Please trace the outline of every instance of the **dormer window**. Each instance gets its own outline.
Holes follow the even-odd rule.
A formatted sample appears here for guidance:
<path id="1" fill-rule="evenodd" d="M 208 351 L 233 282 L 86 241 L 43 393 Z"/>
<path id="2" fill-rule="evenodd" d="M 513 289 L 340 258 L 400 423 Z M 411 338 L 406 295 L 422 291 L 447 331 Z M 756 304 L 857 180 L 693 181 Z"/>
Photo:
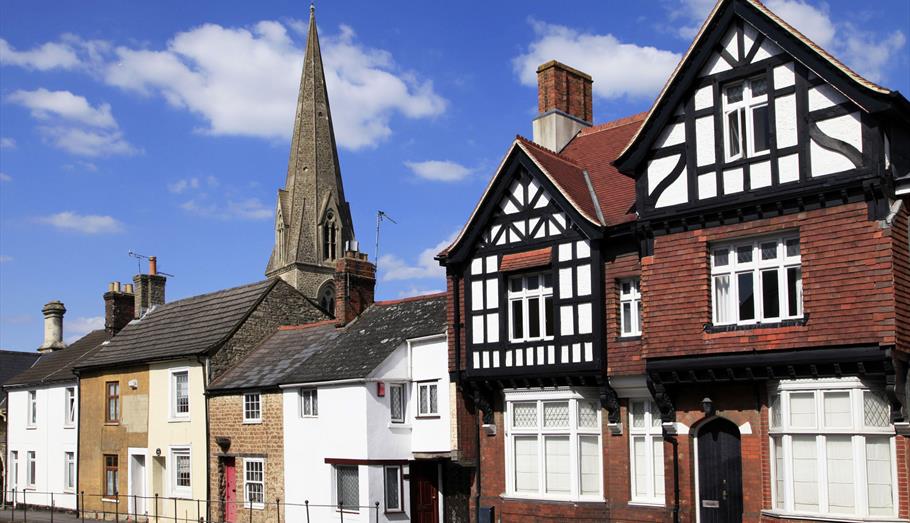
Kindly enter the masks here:
<path id="1" fill-rule="evenodd" d="M 553 288 L 552 275 L 548 273 L 537 273 L 510 277 L 509 282 L 510 341 L 514 342 L 547 339 L 553 338 Z"/>
<path id="2" fill-rule="evenodd" d="M 326 215 L 322 228 L 322 243 L 323 259 L 327 261 L 336 260 L 336 236 L 337 226 L 336 228 L 334 213 L 330 210 Z"/>
<path id="3" fill-rule="evenodd" d="M 725 156 L 727 161 L 760 155 L 768 152 L 771 140 L 768 108 L 767 81 L 766 77 L 758 77 L 728 85 L 724 88 L 723 105 L 724 114 Z"/>

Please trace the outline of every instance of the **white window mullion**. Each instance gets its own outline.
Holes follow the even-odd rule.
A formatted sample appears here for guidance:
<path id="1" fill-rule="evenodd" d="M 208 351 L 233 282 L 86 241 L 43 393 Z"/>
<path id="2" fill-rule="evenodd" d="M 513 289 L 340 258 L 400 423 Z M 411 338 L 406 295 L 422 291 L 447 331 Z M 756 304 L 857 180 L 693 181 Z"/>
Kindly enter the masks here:
<path id="1" fill-rule="evenodd" d="M 852 437 L 852 442 L 854 461 L 854 482 L 855 504 L 856 510 L 859 515 L 868 515 L 869 511 L 868 488 L 868 479 L 866 463 L 865 441 L 865 437 L 856 435 Z"/>
<path id="2" fill-rule="evenodd" d="M 818 477 L 818 505 L 820 513 L 828 513 L 828 475 L 827 466 L 828 462 L 827 441 L 823 435 L 816 436 Z M 821 393 L 816 396 L 822 396 Z"/>

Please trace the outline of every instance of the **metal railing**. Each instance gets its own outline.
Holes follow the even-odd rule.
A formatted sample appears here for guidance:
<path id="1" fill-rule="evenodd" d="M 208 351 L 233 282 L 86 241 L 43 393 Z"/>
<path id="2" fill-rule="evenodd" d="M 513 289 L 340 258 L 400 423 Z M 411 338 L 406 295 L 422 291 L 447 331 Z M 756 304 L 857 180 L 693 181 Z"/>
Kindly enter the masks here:
<path id="1" fill-rule="evenodd" d="M 350 506 L 340 502 L 336 504 L 316 504 L 306 500 L 302 503 L 283 502 L 277 498 L 273 501 L 237 501 L 207 500 L 179 497 L 126 495 L 108 495 L 67 492 L 50 492 L 28 489 L 3 491 L 1 500 L 3 511 L 10 511 L 10 521 L 27 523 L 31 512 L 33 521 L 39 513 L 44 518 L 40 521 L 61 522 L 129 521 L 155 523 L 173 522 L 178 523 L 309 523 L 357 521 L 379 523 L 381 511 L 379 501 L 370 506 Z M 225 516 L 227 503 L 233 506 L 233 518 Z M 75 501 L 61 506 L 59 500 L 68 499 Z M 287 516 L 287 512 L 293 512 L 294 517 Z"/>

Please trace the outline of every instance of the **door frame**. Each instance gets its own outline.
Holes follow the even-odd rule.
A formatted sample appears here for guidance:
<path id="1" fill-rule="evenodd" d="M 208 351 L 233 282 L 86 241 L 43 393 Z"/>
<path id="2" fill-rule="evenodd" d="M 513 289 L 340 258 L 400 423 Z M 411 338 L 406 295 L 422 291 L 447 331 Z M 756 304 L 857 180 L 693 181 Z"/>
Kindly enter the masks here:
<path id="1" fill-rule="evenodd" d="M 692 460 L 694 468 L 694 496 L 695 522 L 700 523 L 701 503 L 699 478 L 700 480 L 699 467 L 698 439 L 704 428 L 717 419 L 723 419 L 730 423 L 737 428 L 740 438 L 740 453 L 741 473 L 742 475 L 742 435 L 752 435 L 751 425 L 747 422 L 742 425 L 738 425 L 732 420 L 724 416 L 714 415 L 704 417 L 696 426 L 689 430 L 693 440 L 693 458 Z M 742 510 L 745 512 L 745 505 Z"/>
<path id="2" fill-rule="evenodd" d="M 144 464 L 143 467 L 143 483 L 145 492 L 141 495 L 145 498 L 148 495 L 150 474 L 149 469 L 148 449 L 128 447 L 127 460 L 128 492 L 128 496 L 139 495 L 133 492 L 133 476 L 132 472 L 133 462 L 132 460 L 133 456 L 142 456 Z M 143 498 L 143 503 L 144 513 L 148 514 L 148 500 Z"/>

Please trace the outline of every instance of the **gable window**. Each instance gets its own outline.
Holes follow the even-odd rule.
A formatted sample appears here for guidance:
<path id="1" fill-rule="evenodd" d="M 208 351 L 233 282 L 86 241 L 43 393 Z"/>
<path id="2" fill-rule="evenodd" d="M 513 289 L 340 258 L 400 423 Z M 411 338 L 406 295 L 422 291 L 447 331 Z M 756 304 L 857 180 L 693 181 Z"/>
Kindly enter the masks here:
<path id="1" fill-rule="evenodd" d="M 663 440 L 660 414 L 655 405 L 649 399 L 631 399 L 629 406 L 630 462 L 632 500 L 638 502 L 664 505 L 664 482 Z"/>
<path id="2" fill-rule="evenodd" d="M 724 89 L 723 102 L 726 161 L 730 161 L 745 157 L 751 157 L 768 152 L 770 145 L 770 126 L 768 108 L 767 77 L 761 76 L 727 85 Z"/>
<path id="3" fill-rule="evenodd" d="M 510 341 L 516 342 L 553 338 L 553 288 L 552 275 L 548 273 L 540 273 L 518 276 L 514 276 L 509 279 L 509 288 L 508 297 L 509 301 Z"/>
<path id="4" fill-rule="evenodd" d="M 513 496 L 540 499 L 569 500 L 602 500 L 601 431 L 599 402 L 570 390 L 557 390 L 531 393 L 519 392 L 506 392 L 507 493 Z"/>
<path id="5" fill-rule="evenodd" d="M 246 423 L 259 423 L 262 421 L 261 414 L 261 396 L 259 392 L 252 393 L 244 393 L 243 422 Z"/>
<path id="6" fill-rule="evenodd" d="M 28 392 L 28 426 L 32 427 L 36 426 L 37 422 L 37 392 L 33 390 Z"/>
<path id="7" fill-rule="evenodd" d="M 385 508 L 385 512 L 403 512 L 402 497 L 402 478 L 400 466 L 384 466 L 384 486 Z"/>
<path id="8" fill-rule="evenodd" d="M 335 475 L 335 504 L 341 509 L 349 511 L 359 511 L 359 471 L 358 466 L 346 466 L 337 465 L 334 467 Z"/>
<path id="9" fill-rule="evenodd" d="M 76 475 L 75 452 L 64 452 L 64 490 L 68 492 L 72 492 L 75 490 L 76 482 Z"/>
<path id="10" fill-rule="evenodd" d="M 171 452 L 172 471 L 171 476 L 172 496 L 189 497 L 191 494 L 191 453 L 189 448 L 173 448 Z"/>
<path id="11" fill-rule="evenodd" d="M 103 497 L 109 499 L 116 499 L 118 492 L 119 478 L 118 455 L 106 455 L 104 457 L 104 486 Z"/>
<path id="12" fill-rule="evenodd" d="M 31 488 L 34 488 L 36 484 L 37 464 L 36 461 L 36 451 L 27 451 L 27 462 L 26 477 L 27 481 L 26 485 Z"/>
<path id="13" fill-rule="evenodd" d="M 120 391 L 119 382 L 106 382 L 106 410 L 105 419 L 107 423 L 117 423 L 120 419 Z"/>
<path id="14" fill-rule="evenodd" d="M 188 370 L 180 370 L 176 371 L 171 371 L 171 418 L 188 418 L 190 413 L 189 394 L 189 387 Z"/>
<path id="15" fill-rule="evenodd" d="M 261 458 L 244 458 L 244 503 L 246 508 L 263 509 L 265 501 L 264 484 L 264 460 Z"/>
<path id="16" fill-rule="evenodd" d="M 428 382 L 418 383 L 418 416 L 438 416 L 438 387 L 437 382 Z"/>
<path id="17" fill-rule="evenodd" d="M 802 302 L 802 283 L 800 245 L 799 238 L 790 236 L 779 238 L 768 238 L 718 246 L 712 249 L 713 320 L 715 325 L 745 325 L 799 318 L 803 317 Z"/>
<path id="18" fill-rule="evenodd" d="M 300 407 L 300 413 L 301 417 L 318 417 L 318 412 L 317 389 L 299 389 Z"/>
<path id="19" fill-rule="evenodd" d="M 629 279 L 620 280 L 619 284 L 620 290 L 620 314 L 621 336 L 637 336 L 641 335 L 641 296 L 639 290 L 639 278 L 631 278 Z"/>
<path id="20" fill-rule="evenodd" d="M 392 423 L 403 423 L 405 420 L 405 409 L 404 386 L 401 384 L 389 384 L 389 391 L 390 418 Z"/>
<path id="21" fill-rule="evenodd" d="M 880 391 L 871 390 L 856 378 L 783 381 L 771 390 L 769 415 L 772 479 L 772 501 L 775 510 L 788 515 L 828 515 L 846 518 L 892 518 L 897 516 L 898 499 L 894 429 L 890 418 L 891 406 Z"/>
<path id="22" fill-rule="evenodd" d="M 74 426 L 75 422 L 76 408 L 76 402 L 75 387 L 67 387 L 65 390 L 65 413 L 64 422 L 65 426 L 70 427 Z"/>

